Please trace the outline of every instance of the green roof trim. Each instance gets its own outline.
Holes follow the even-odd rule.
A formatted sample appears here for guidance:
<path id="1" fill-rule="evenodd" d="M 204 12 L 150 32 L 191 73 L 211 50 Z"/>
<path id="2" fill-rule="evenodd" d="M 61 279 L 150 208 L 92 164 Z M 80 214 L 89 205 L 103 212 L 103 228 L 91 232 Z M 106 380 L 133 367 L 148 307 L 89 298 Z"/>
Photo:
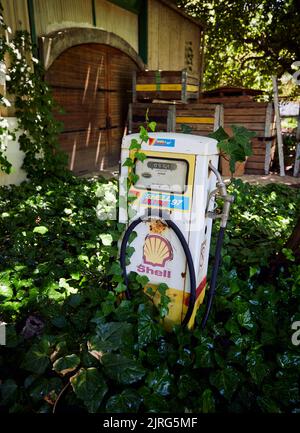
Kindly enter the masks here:
<path id="1" fill-rule="evenodd" d="M 109 0 L 110 2 L 115 4 L 120 7 L 136 14 L 139 14 L 140 10 L 141 11 L 144 1 L 142 0 Z"/>

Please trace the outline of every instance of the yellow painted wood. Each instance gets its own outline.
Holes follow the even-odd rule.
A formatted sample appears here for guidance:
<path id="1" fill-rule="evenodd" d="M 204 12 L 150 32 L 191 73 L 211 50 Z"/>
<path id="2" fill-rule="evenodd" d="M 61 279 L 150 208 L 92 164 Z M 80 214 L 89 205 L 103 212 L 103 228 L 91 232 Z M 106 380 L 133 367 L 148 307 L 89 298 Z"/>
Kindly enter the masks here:
<path id="1" fill-rule="evenodd" d="M 176 123 L 183 123 L 200 124 L 214 124 L 214 118 L 204 117 L 189 117 L 179 116 L 177 117 L 176 118 Z"/>
<path id="2" fill-rule="evenodd" d="M 180 84 L 158 84 L 160 85 L 152 84 L 137 84 L 136 86 L 136 90 L 139 91 L 181 91 L 182 89 L 182 85 Z M 194 85 L 187 85 L 187 91 L 195 92 L 198 91 L 198 86 Z"/>

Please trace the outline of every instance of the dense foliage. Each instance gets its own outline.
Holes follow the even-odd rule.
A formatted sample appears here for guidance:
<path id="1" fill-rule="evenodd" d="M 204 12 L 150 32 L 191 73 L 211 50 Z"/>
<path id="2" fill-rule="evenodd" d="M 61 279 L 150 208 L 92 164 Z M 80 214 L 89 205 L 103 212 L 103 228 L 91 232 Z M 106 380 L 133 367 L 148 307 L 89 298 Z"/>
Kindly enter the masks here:
<path id="1" fill-rule="evenodd" d="M 44 71 L 42 66 L 32 54 L 32 46 L 29 33 L 24 31 L 16 31 L 12 37 L 10 28 L 6 25 L 3 19 L 3 8 L 0 1 L 0 65 L 4 73 L 5 83 L 4 90 L 8 92 L 7 95 L 0 94 L 0 105 L 7 107 L 14 105 L 18 122 L 19 140 L 20 148 L 25 154 L 23 165 L 28 177 L 56 175 L 64 176 L 68 174 L 65 170 L 67 158 L 60 148 L 58 140 L 58 135 L 62 128 L 61 123 L 55 120 L 54 112 L 59 109 L 52 96 L 51 90 L 44 80 Z M 6 119 L 0 118 L 0 170 L 9 173 L 11 169 L 11 164 L 6 155 L 6 148 L 16 131 L 11 131 Z"/>
<path id="2" fill-rule="evenodd" d="M 101 180 L 80 180 L 75 178 L 68 182 L 48 180 L 4 188 L 0 190 L 0 236 L 1 240 L 0 263 L 0 319 L 8 322 L 8 345 L 0 348 L 0 412 L 63 412 L 75 410 L 85 412 L 173 412 L 177 411 L 210 412 L 298 412 L 299 408 L 300 348 L 291 344 L 291 323 L 300 319 L 300 270 L 292 262 L 288 273 L 281 272 L 272 283 L 260 283 L 259 276 L 262 268 L 267 266 L 270 253 L 281 250 L 299 213 L 300 191 L 277 185 L 258 187 L 235 181 L 229 189 L 236 196 L 226 237 L 215 305 L 206 330 L 202 333 L 197 325 L 193 332 L 177 328 L 168 335 L 159 323 L 159 315 L 140 290 L 144 279 L 132 274 L 131 289 L 134 293 L 132 302 L 122 299 L 124 287 L 117 259 L 117 242 L 124 227 L 113 220 L 102 220 L 101 215 L 110 209 L 117 185 Z M 200 324 L 202 308 L 196 322 Z"/>
<path id="3" fill-rule="evenodd" d="M 300 19 L 300 8 L 298 0 L 287 0 L 283 1 L 273 0 L 233 0 L 215 0 L 211 1 L 195 0 L 177 0 L 177 4 L 182 7 L 189 13 L 198 18 L 206 25 L 206 41 L 205 88 L 213 88 L 222 85 L 241 85 L 270 91 L 272 87 L 271 75 L 276 75 L 280 77 L 286 72 L 293 74 L 299 66 L 294 69 L 292 65 L 300 59 L 300 46 L 298 34 Z M 289 92 L 297 91 L 297 86 L 291 84 L 291 79 Z"/>

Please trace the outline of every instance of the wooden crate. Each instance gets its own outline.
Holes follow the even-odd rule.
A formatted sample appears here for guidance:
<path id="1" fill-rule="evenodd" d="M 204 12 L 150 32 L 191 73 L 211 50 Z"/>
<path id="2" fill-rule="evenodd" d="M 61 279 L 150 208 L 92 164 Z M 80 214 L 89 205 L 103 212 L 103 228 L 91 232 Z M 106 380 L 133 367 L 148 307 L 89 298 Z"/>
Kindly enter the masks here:
<path id="1" fill-rule="evenodd" d="M 133 74 L 133 102 L 140 101 L 151 101 L 156 100 L 175 101 L 179 101 L 186 104 L 190 100 L 197 100 L 199 93 L 199 78 L 191 75 L 186 71 L 183 71 L 141 71 Z"/>
<path id="2" fill-rule="evenodd" d="M 267 174 L 269 171 L 270 165 L 274 157 L 275 148 L 274 119 L 274 111 L 272 103 L 267 103 L 251 101 L 247 102 L 224 102 L 224 128 L 227 133 L 231 134 L 231 125 L 243 126 L 251 131 L 255 132 L 256 136 L 252 140 L 252 145 L 253 155 L 248 158 L 245 165 L 245 174 Z"/>
<path id="3" fill-rule="evenodd" d="M 150 103 L 132 103 L 129 105 L 128 120 L 128 134 L 133 133 L 138 133 L 140 129 L 140 125 L 146 127 L 146 116 L 148 111 L 148 117 L 150 121 L 155 121 L 157 125 L 156 126 L 156 132 L 167 132 L 174 131 L 175 105 L 171 104 L 157 103 L 154 104 Z"/>
<path id="4" fill-rule="evenodd" d="M 206 136 L 210 133 L 218 129 L 223 123 L 223 108 L 221 105 L 211 104 L 204 104 L 193 103 L 185 105 L 183 104 L 176 105 L 175 128 L 175 132 L 181 132 L 188 133 L 196 135 Z"/>

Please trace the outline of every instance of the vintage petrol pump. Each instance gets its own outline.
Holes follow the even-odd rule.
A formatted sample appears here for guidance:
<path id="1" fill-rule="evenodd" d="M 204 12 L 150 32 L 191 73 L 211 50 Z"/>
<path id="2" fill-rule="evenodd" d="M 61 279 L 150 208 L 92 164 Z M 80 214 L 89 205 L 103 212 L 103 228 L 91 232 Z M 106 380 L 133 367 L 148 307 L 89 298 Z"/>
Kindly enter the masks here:
<path id="1" fill-rule="evenodd" d="M 120 183 L 120 202 L 119 221 L 128 224 L 120 247 L 120 260 L 125 282 L 128 288 L 128 272 L 133 271 L 150 279 L 145 289 L 150 286 L 155 290 L 160 283 L 166 283 L 169 288 L 167 293 L 170 298 L 169 313 L 164 320 L 165 329 L 170 329 L 174 323 L 192 328 L 197 310 L 203 301 L 207 284 L 207 272 L 212 224 L 212 219 L 220 217 L 221 221 L 209 291 L 202 327 L 205 326 L 214 296 L 222 243 L 232 197 L 227 194 L 226 188 L 217 169 L 219 156 L 216 139 L 182 133 L 150 133 L 148 142 L 142 144 L 141 150 L 146 156 L 145 161 L 136 160 L 134 170 L 139 180 L 127 190 L 128 167 L 123 166 L 124 161 L 129 157 L 131 140 L 135 139 L 139 141 L 139 134 L 132 134 L 124 137 L 122 145 Z M 130 264 L 126 266 L 125 255 L 129 237 L 134 230 L 137 235 L 130 245 L 136 249 L 130 259 Z M 224 200 L 222 212 L 217 212 L 215 208 L 215 198 L 217 194 Z M 127 194 L 137 198 L 127 206 L 123 204 Z M 130 298 L 129 288 L 125 294 Z"/>

